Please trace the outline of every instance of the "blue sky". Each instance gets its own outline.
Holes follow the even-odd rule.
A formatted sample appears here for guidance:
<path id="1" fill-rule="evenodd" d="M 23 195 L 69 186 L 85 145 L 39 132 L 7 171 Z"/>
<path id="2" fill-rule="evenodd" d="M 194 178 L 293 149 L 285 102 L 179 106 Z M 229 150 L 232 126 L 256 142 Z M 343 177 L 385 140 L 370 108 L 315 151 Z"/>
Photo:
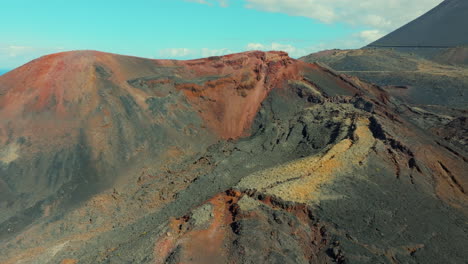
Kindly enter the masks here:
<path id="1" fill-rule="evenodd" d="M 406 0 L 273 0 L 134 0 L 130 1 L 90 0 L 0 0 L 0 69 L 12 69 L 45 54 L 69 50 L 89 49 L 152 58 L 162 58 L 185 59 L 218 55 L 254 49 L 269 50 L 285 50 L 293 57 L 299 57 L 319 50 L 335 48 L 359 48 L 422 14 L 442 1 L 440 0 L 413 0 L 408 4 Z"/>

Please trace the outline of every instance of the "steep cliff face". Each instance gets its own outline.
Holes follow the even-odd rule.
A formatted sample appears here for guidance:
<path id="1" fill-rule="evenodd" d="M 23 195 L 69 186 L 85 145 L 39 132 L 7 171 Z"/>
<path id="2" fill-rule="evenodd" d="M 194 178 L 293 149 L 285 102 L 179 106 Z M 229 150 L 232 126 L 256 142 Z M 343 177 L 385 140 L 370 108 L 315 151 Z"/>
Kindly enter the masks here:
<path id="1" fill-rule="evenodd" d="M 319 66 L 292 59 L 282 52 L 250 52 L 190 61 L 151 60 L 90 51 L 79 51 L 46 56 L 0 77 L 0 241 L 0 263 L 207 263 L 211 262 L 346 263 L 374 263 L 379 262 L 436 263 L 447 255 L 454 264 L 467 258 L 462 247 L 466 243 L 467 177 L 468 166 L 464 152 L 422 129 L 414 120 L 400 114 L 401 107 L 398 101 L 382 88 Z"/>

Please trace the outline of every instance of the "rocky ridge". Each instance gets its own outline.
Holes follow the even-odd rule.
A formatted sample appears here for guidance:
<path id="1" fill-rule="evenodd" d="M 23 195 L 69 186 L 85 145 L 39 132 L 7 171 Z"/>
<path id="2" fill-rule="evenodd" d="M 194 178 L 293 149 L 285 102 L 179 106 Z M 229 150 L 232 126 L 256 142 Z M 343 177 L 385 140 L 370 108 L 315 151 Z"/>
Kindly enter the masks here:
<path id="1" fill-rule="evenodd" d="M 425 114 L 415 110 L 412 117 L 401 113 L 403 102 L 383 88 L 321 66 L 292 59 L 282 52 L 253 52 L 189 61 L 159 61 L 86 51 L 57 54 L 42 58 L 0 77 L 1 152 L 0 157 L 1 218 L 0 239 L 0 263 L 207 263 L 211 262 L 246 263 L 260 262 L 281 263 L 460 263 L 467 259 L 463 246 L 467 241 L 467 177 L 468 165 L 464 151 L 422 127 Z"/>

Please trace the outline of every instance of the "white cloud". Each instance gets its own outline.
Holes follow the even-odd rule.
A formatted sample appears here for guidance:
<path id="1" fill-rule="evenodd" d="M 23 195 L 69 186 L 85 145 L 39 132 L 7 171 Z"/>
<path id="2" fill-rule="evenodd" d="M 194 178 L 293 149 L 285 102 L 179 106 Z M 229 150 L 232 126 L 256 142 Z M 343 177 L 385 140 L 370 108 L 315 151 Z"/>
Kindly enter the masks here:
<path id="1" fill-rule="evenodd" d="M 247 2 L 246 7 L 248 8 L 271 12 L 285 13 L 289 15 L 307 17 L 318 20 L 325 23 L 331 23 L 338 22 L 361 26 L 365 26 L 386 31 L 395 29 L 423 14 L 438 4 L 443 0 L 361 0 L 357 1 L 343 0 L 244 0 Z"/>
<path id="2" fill-rule="evenodd" d="M 178 48 L 170 48 L 164 49 L 158 51 L 159 56 L 156 58 L 167 59 L 190 59 L 194 58 L 205 57 L 220 56 L 228 54 L 233 53 L 233 51 L 229 49 L 225 48 L 219 49 L 214 49 L 204 48 L 198 49 Z"/>
<path id="3" fill-rule="evenodd" d="M 365 44 L 370 43 L 375 41 L 384 36 L 385 34 L 379 30 L 364 30 L 366 31 L 362 31 L 358 34 L 358 38 L 359 36 Z"/>
<path id="4" fill-rule="evenodd" d="M 252 50 L 273 51 L 284 51 L 288 53 L 290 57 L 298 57 L 303 56 L 309 53 L 316 51 L 315 47 L 299 48 L 290 44 L 286 44 L 274 42 L 268 44 L 258 43 L 249 43 L 247 44 L 245 49 L 248 50 Z"/>
<path id="5" fill-rule="evenodd" d="M 246 49 L 249 50 L 263 50 L 265 49 L 265 45 L 258 43 L 248 43 Z"/>
<path id="6" fill-rule="evenodd" d="M 167 48 L 169 49 L 165 49 L 159 50 L 159 55 L 164 58 L 173 58 L 186 57 L 193 54 L 195 52 L 190 49 L 186 48 Z"/>
<path id="7" fill-rule="evenodd" d="M 21 46 L 11 45 L 1 48 L 0 49 L 1 50 L 2 50 L 11 57 L 17 57 L 17 56 L 34 50 L 34 48 L 25 46 Z"/>
<path id="8" fill-rule="evenodd" d="M 62 50 L 64 49 L 59 47 L 55 48 L 50 48 L 32 47 L 28 46 L 10 45 L 0 45 L 0 56 L 5 57 L 3 56 L 7 56 L 11 58 L 19 57 L 27 55 L 30 55 L 39 52 L 48 52 L 46 51 L 57 52 Z"/>
<path id="9" fill-rule="evenodd" d="M 202 57 L 209 57 L 216 56 L 220 56 L 232 53 L 234 52 L 229 49 L 224 48 L 222 49 L 213 49 L 203 48 L 202 50 L 201 48 L 201 53 L 200 53 Z"/>
<path id="10" fill-rule="evenodd" d="M 6 44 L 0 43 L 0 61 L 1 63 L 0 68 L 7 69 L 11 69 L 17 67 L 26 62 L 44 55 L 45 54 L 60 52 L 65 49 L 61 47 L 35 47 L 13 44 Z"/>
<path id="11" fill-rule="evenodd" d="M 301 52 L 301 50 L 292 45 L 288 44 L 272 43 L 271 46 L 272 50 L 279 50 L 284 51 L 292 55 L 293 56 L 299 52 Z"/>
<path id="12" fill-rule="evenodd" d="M 202 4 L 204 4 L 212 6 L 216 4 L 218 4 L 223 7 L 227 7 L 228 5 L 228 0 L 186 0 L 184 1 L 197 3 Z"/>
<path id="13" fill-rule="evenodd" d="M 444 0 L 359 0 L 355 1 L 347 0 L 243 0 L 245 8 L 253 9 L 268 12 L 281 13 L 293 16 L 300 16 L 310 18 L 325 23 L 341 23 L 367 29 L 358 33 L 346 35 L 339 39 L 317 43 L 312 46 L 306 46 L 294 41 L 285 41 L 269 43 L 250 43 L 246 46 L 246 50 L 282 50 L 287 52 L 293 57 L 299 57 L 319 50 L 337 48 L 345 49 L 350 48 L 359 48 L 372 42 L 423 14 Z M 215 3 L 219 3 L 224 6 L 228 5 L 229 0 L 186 0 L 189 1 L 212 5 Z"/>
<path id="14" fill-rule="evenodd" d="M 306 17 L 320 21 L 324 23 L 344 23 L 352 25 L 369 27 L 373 29 L 378 29 L 387 33 L 391 30 L 395 29 L 416 18 L 442 2 L 443 0 L 360 0 L 353 1 L 348 0 L 244 0 L 246 8 L 268 12 L 283 13 L 293 16 L 301 16 Z M 217 3 L 224 7 L 228 5 L 229 0 L 185 0 L 188 1 L 211 5 Z"/>
<path id="15" fill-rule="evenodd" d="M 353 49 L 362 47 L 373 41 L 377 40 L 384 35 L 381 31 L 377 30 L 365 30 L 355 34 L 346 35 L 339 39 L 332 40 L 319 42 L 312 45 L 302 45 L 298 46 L 296 41 L 291 41 L 287 43 L 282 42 L 282 43 L 277 42 L 267 43 L 257 43 L 253 42 L 246 45 L 245 50 L 254 50 L 269 51 L 273 50 L 278 51 L 284 51 L 288 53 L 290 57 L 297 58 L 316 52 L 324 50 L 333 49 Z"/>

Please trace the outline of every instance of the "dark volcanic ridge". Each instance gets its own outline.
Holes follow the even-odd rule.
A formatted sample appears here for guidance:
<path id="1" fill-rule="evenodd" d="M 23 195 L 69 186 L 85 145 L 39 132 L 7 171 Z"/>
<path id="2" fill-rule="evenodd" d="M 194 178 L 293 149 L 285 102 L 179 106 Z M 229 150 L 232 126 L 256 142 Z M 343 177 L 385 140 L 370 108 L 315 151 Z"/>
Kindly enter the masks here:
<path id="1" fill-rule="evenodd" d="M 0 253 L 0 263 L 339 263 L 463 263 L 468 257 L 464 247 L 468 242 L 467 154 L 463 149 L 464 136 L 456 127 L 466 124 L 466 119 L 451 119 L 442 130 L 428 130 L 426 124 L 445 121 L 453 113 L 444 108 L 445 116 L 427 114 L 428 108 L 413 106 L 384 88 L 322 66 L 292 59 L 284 52 L 249 52 L 189 61 L 152 60 L 91 51 L 77 51 L 50 55 L 31 62 L 0 77 Z"/>
<path id="2" fill-rule="evenodd" d="M 427 13 L 413 21 L 367 46 L 372 47 L 390 47 L 413 48 L 445 48 L 468 45 L 468 27 L 466 27 L 468 18 L 468 2 L 464 0 L 445 0 L 439 5 Z"/>

